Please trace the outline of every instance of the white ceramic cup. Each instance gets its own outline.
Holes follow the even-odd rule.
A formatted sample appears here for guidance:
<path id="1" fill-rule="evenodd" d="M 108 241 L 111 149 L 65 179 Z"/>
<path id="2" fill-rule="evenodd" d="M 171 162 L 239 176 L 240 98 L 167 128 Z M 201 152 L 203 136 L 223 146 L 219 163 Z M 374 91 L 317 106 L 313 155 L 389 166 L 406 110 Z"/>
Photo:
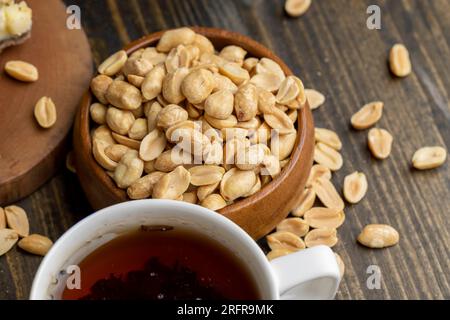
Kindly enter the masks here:
<path id="1" fill-rule="evenodd" d="M 333 299 L 340 281 L 339 270 L 334 254 L 328 247 L 320 246 L 300 251 L 293 254 L 275 259 L 269 262 L 262 251 L 251 237 L 237 225 L 228 219 L 210 210 L 199 206 L 177 201 L 163 200 L 142 200 L 127 202 L 112 206 L 101 210 L 89 216 L 75 225 L 69 230 L 57 241 L 41 263 L 34 280 L 30 296 L 32 300 L 57 299 L 65 288 L 64 270 L 69 266 L 78 264 L 90 253 L 100 246 L 125 232 L 136 230 L 142 225 L 167 225 L 179 227 L 203 234 L 218 241 L 234 253 L 247 267 L 251 271 L 263 299 Z"/>

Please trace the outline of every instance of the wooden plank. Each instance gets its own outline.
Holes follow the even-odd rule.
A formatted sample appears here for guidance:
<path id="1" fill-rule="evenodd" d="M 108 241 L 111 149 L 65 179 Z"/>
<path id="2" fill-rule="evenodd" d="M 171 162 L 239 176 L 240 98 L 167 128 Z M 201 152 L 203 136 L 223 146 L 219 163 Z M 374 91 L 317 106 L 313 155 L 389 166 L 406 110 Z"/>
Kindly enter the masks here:
<path id="1" fill-rule="evenodd" d="M 450 299 L 450 236 L 449 207 L 450 173 L 448 162 L 436 171 L 418 172 L 410 169 L 410 159 L 417 148 L 426 145 L 450 146 L 450 109 L 449 102 L 450 74 L 450 3 L 445 0 L 422 1 L 418 0 L 388 1 L 362 0 L 341 0 L 315 1 L 306 15 L 298 19 L 289 18 L 284 14 L 282 2 L 277 0 L 252 1 L 174 0 L 96 1 L 70 0 L 70 4 L 81 5 L 83 24 L 90 39 L 96 62 L 119 49 L 127 38 L 135 39 L 147 33 L 166 28 L 187 25 L 202 25 L 226 28 L 253 37 L 275 51 L 304 81 L 306 86 L 316 88 L 327 95 L 327 103 L 314 113 L 317 126 L 334 129 L 343 141 L 344 168 L 332 177 L 337 186 L 341 186 L 346 175 L 356 170 L 365 172 L 369 181 L 369 192 L 363 201 L 346 209 L 346 222 L 338 232 L 340 241 L 335 249 L 342 257 L 346 265 L 346 274 L 338 294 L 338 299 Z M 64 172 L 21 203 L 30 213 L 32 230 L 46 234 L 55 239 L 74 223 L 90 212 L 74 175 Z M 366 132 L 356 132 L 349 128 L 349 117 L 365 103 L 377 99 L 386 103 L 385 113 L 378 126 L 388 129 L 395 137 L 392 156 L 383 162 L 372 159 L 366 145 Z M 0 298 L 27 298 L 33 276 L 41 259 L 15 250 L 0 259 Z M 399 245 L 385 250 L 370 250 L 355 244 L 355 238 L 365 224 L 375 222 L 391 224 L 399 230 L 401 237 Z M 403 80 L 394 79 L 389 72 L 386 59 L 390 46 L 396 42 L 404 42 L 411 52 L 415 74 Z M 366 10 L 369 4 L 378 4 L 382 11 L 382 29 L 373 31 L 366 29 Z M 367 269 L 371 264 L 379 266 L 382 273 L 381 290 L 369 290 L 366 285 Z M 114 17 L 114 5 L 120 14 Z"/>

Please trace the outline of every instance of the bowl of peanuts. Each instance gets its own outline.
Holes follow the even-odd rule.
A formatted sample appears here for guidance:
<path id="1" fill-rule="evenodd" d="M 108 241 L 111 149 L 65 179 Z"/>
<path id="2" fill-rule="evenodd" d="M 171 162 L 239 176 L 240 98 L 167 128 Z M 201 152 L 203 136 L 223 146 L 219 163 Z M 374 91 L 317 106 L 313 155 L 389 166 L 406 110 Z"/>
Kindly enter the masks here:
<path id="1" fill-rule="evenodd" d="M 264 236 L 289 214 L 301 195 L 312 165 L 314 145 L 314 124 L 302 81 L 294 75 L 284 62 L 266 47 L 243 35 L 222 29 L 199 27 L 187 27 L 153 33 L 130 44 L 104 61 L 98 68 L 98 73 L 92 80 L 90 89 L 84 96 L 76 118 L 74 129 L 74 155 L 77 174 L 90 204 L 97 209 L 121 202 L 142 199 L 170 199 L 198 204 L 227 217 L 239 225 L 255 239 Z"/>

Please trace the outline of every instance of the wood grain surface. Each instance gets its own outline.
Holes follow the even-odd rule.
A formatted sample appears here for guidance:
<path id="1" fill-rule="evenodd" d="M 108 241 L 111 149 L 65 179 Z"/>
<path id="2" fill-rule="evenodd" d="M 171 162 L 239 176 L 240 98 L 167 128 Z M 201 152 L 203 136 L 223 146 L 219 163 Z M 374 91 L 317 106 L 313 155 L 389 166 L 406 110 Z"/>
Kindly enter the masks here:
<path id="1" fill-rule="evenodd" d="M 450 196 L 450 173 L 448 161 L 438 170 L 419 172 L 410 168 L 410 159 L 417 148 L 428 145 L 450 146 L 450 113 L 449 98 L 450 78 L 450 0 L 423 1 L 419 0 L 380 1 L 374 0 L 327 0 L 315 1 L 306 15 L 298 19 L 289 18 L 283 13 L 283 0 L 229 0 L 225 1 L 203 0 L 128 0 L 67 0 L 67 4 L 78 4 L 82 10 L 82 22 L 91 44 L 96 64 L 131 40 L 160 29 L 188 25 L 214 26 L 239 32 L 262 42 L 288 63 L 292 70 L 303 79 L 307 87 L 316 88 L 327 95 L 327 104 L 314 112 L 316 126 L 336 130 L 343 141 L 344 167 L 332 178 L 336 185 L 341 186 L 346 175 L 356 170 L 365 172 L 369 182 L 369 192 L 360 204 L 347 207 L 345 224 L 338 231 L 340 241 L 334 249 L 340 254 L 346 265 L 346 273 L 338 294 L 337 299 L 450 299 Z M 46 185 L 19 204 L 29 211 L 32 232 L 43 233 L 56 240 L 67 228 L 91 212 L 74 175 L 63 170 Z M 364 104 L 373 100 L 384 100 L 385 112 L 379 125 L 392 133 L 395 139 L 391 158 L 378 162 L 371 157 L 366 144 L 367 131 L 357 132 L 349 128 L 349 117 Z M 0 259 L 0 299 L 27 299 L 33 277 L 41 259 L 14 249 Z M 402 238 L 397 246 L 382 250 L 369 250 L 356 244 L 355 239 L 364 225 L 369 223 L 387 223 L 398 229 Z M 411 51 L 414 73 L 406 79 L 394 79 L 388 71 L 386 58 L 390 47 L 397 42 L 403 42 Z M 382 30 L 370 30 L 366 28 L 367 8 L 371 4 L 379 4 L 382 16 Z M 366 284 L 368 277 L 367 268 L 372 265 L 379 266 L 382 276 L 380 289 L 369 289 Z"/>

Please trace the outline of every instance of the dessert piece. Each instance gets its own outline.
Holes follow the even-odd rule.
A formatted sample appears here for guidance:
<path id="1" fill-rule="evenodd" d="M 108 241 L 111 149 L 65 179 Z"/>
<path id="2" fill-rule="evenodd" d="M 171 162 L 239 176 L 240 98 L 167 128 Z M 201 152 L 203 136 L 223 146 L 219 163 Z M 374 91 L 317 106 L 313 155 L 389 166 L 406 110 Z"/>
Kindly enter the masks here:
<path id="1" fill-rule="evenodd" d="M 32 21 L 32 11 L 25 2 L 15 3 L 14 0 L 0 0 L 0 52 L 7 47 L 24 43 L 31 35 Z"/>

